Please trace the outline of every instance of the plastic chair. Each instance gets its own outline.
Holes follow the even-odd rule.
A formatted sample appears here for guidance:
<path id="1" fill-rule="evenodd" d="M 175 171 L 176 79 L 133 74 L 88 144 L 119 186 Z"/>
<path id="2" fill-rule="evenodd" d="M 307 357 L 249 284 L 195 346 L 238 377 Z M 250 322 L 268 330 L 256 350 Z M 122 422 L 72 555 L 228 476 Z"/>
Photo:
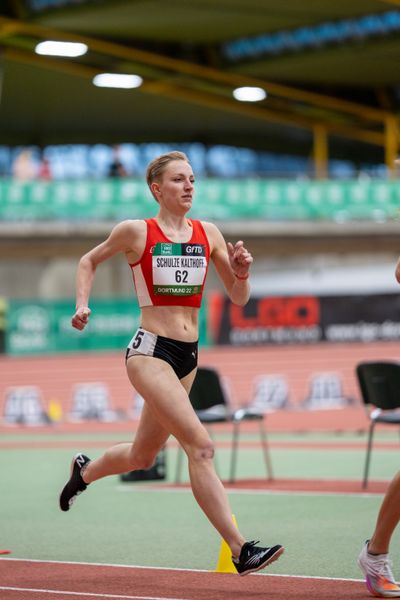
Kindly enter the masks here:
<path id="1" fill-rule="evenodd" d="M 207 428 L 212 438 L 211 426 L 218 423 L 232 423 L 232 435 L 229 482 L 234 482 L 236 474 L 238 446 L 239 447 L 240 426 L 243 421 L 257 421 L 259 425 L 259 432 L 268 479 L 273 480 L 272 466 L 264 423 L 264 413 L 242 407 L 231 412 L 217 371 L 211 368 L 199 367 L 189 397 L 195 411 L 200 420 Z M 183 451 L 179 446 L 177 458 L 175 482 L 179 484 L 181 472 Z"/>
<path id="2" fill-rule="evenodd" d="M 356 372 L 362 397 L 370 423 L 362 487 L 365 489 L 367 486 L 372 445 L 375 425 L 379 423 L 400 426 L 400 412 L 395 410 L 400 407 L 400 364 L 395 362 L 386 361 L 384 362 L 364 362 L 357 365 Z"/>

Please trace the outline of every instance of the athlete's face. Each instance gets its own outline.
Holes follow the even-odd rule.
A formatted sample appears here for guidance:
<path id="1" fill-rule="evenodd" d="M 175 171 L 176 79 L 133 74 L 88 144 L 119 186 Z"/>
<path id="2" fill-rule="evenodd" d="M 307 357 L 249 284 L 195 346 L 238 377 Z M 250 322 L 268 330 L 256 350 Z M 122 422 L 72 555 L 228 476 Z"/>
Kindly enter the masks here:
<path id="1" fill-rule="evenodd" d="M 151 185 L 159 202 L 168 209 L 174 212 L 177 210 L 186 212 L 191 208 L 194 191 L 194 175 L 191 167 L 186 161 L 180 160 L 176 160 L 170 162 L 165 169 L 160 181 Z"/>

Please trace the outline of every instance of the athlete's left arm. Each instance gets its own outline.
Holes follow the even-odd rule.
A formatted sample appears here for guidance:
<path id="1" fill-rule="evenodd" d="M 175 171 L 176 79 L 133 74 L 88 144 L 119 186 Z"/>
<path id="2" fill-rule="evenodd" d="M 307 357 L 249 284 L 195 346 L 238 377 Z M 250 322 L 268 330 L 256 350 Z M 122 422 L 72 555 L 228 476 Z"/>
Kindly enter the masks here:
<path id="1" fill-rule="evenodd" d="M 400 258 L 399 258 L 396 265 L 395 272 L 395 277 L 398 283 L 400 283 Z"/>
<path id="2" fill-rule="evenodd" d="M 249 271 L 253 258 L 250 253 L 245 247 L 242 241 L 238 241 L 234 245 L 229 242 L 227 244 L 218 228 L 213 223 L 203 222 L 203 226 L 207 235 L 210 246 L 210 255 L 216 269 L 218 275 L 222 281 L 228 295 L 233 303 L 244 306 L 250 298 Z"/>

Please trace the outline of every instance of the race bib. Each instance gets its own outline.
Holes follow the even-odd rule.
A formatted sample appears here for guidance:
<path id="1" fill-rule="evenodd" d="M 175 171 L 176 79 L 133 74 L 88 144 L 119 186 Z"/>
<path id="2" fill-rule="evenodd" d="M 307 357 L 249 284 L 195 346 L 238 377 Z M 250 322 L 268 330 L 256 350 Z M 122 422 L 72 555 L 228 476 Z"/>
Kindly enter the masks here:
<path id="1" fill-rule="evenodd" d="M 200 293 L 205 278 L 207 266 L 206 253 L 206 247 L 202 244 L 176 243 L 157 243 L 154 248 L 152 258 L 153 290 L 156 295 L 167 295 L 188 296 Z"/>

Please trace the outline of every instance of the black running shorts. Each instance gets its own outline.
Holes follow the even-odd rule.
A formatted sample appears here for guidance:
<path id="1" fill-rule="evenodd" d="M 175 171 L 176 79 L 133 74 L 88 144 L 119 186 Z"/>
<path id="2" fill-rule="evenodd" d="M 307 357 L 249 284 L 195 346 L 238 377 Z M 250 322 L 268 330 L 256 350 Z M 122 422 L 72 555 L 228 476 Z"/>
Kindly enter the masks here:
<path id="1" fill-rule="evenodd" d="M 129 344 L 126 351 L 126 362 L 131 356 L 139 355 L 152 356 L 163 360 L 170 365 L 179 379 L 182 379 L 197 367 L 198 346 L 198 342 L 186 342 L 172 339 L 154 334 L 143 329 L 139 328 L 134 335 Z"/>

